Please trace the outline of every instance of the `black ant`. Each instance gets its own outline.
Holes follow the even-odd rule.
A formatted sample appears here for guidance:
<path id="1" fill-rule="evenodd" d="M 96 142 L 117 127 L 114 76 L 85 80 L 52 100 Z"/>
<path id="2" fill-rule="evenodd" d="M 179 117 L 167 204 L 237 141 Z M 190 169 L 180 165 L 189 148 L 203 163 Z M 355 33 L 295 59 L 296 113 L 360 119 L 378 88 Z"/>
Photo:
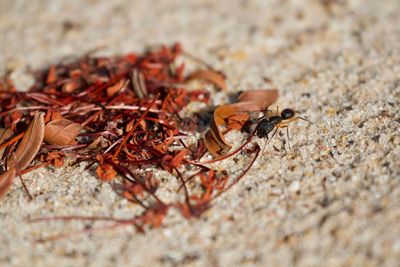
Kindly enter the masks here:
<path id="1" fill-rule="evenodd" d="M 290 149 L 289 136 L 289 132 L 288 123 L 300 119 L 311 123 L 310 121 L 304 118 L 299 116 L 295 117 L 296 113 L 294 110 L 288 108 L 281 111 L 280 115 L 275 115 L 268 117 L 263 117 L 258 123 L 256 127 L 255 134 L 260 138 L 266 138 L 268 141 L 268 135 L 275 129 L 270 139 L 271 140 L 275 135 L 280 128 L 286 128 L 289 147 Z M 265 112 L 271 112 L 269 109 Z M 277 114 L 279 114 L 277 110 Z"/>

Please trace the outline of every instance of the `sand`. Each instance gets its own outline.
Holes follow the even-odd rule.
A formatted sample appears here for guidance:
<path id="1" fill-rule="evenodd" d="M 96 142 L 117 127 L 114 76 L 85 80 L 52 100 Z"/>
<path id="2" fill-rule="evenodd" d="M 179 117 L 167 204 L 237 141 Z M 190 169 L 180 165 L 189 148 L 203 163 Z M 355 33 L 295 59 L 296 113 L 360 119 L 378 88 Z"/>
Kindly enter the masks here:
<path id="1" fill-rule="evenodd" d="M 396 0 L 376 1 L 240 1 L 236 0 L 168 1 L 51 1 L 5 0 L 0 2 L 0 73 L 12 72 L 12 77 L 19 88 L 26 89 L 33 80 L 28 70 L 43 68 L 64 58 L 80 56 L 95 49 L 97 55 L 115 55 L 134 51 L 139 52 L 148 47 L 180 41 L 185 49 L 226 73 L 230 92 L 249 89 L 278 88 L 281 95 L 277 104 L 281 107 L 294 108 L 314 123 L 300 122 L 291 123 L 291 149 L 278 138 L 269 143 L 247 176 L 231 190 L 215 201 L 213 208 L 200 218 L 187 221 L 177 212 L 170 212 L 163 227 L 140 235 L 130 226 L 43 243 L 34 241 L 58 233 L 71 233 L 87 227 L 103 227 L 102 223 L 74 221 L 28 223 L 29 218 L 60 215 L 91 215 L 130 218 L 133 207 L 114 193 L 109 184 L 101 183 L 81 166 L 58 169 L 41 169 L 23 177 L 35 200 L 29 201 L 17 178 L 8 196 L 0 202 L 0 266 L 400 266 L 400 137 L 399 133 L 400 77 L 400 2 Z M 238 164 L 228 160 L 218 166 L 234 172 L 246 166 L 246 157 L 238 156 Z M 215 95 L 216 104 L 228 102 L 227 93 L 221 92 Z M 246 136 L 236 133 L 230 138 L 240 143 Z M 265 140 L 254 140 L 264 147 Z"/>

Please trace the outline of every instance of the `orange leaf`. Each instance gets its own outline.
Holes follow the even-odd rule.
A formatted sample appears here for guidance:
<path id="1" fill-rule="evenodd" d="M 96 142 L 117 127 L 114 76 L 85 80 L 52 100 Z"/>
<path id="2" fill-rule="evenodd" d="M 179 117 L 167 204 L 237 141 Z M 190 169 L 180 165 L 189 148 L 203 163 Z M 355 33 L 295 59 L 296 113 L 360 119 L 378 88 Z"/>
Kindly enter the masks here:
<path id="1" fill-rule="evenodd" d="M 44 139 L 47 143 L 57 145 L 70 145 L 74 143 L 77 136 L 83 127 L 79 124 L 66 119 L 56 119 L 46 124 L 45 129 L 44 135 Z"/>
<path id="2" fill-rule="evenodd" d="M 199 70 L 190 74 L 187 80 L 199 79 L 207 81 L 213 84 L 220 89 L 224 90 L 225 91 L 227 90 L 227 86 L 225 81 L 225 77 L 219 73 L 215 71 L 211 70 Z"/>

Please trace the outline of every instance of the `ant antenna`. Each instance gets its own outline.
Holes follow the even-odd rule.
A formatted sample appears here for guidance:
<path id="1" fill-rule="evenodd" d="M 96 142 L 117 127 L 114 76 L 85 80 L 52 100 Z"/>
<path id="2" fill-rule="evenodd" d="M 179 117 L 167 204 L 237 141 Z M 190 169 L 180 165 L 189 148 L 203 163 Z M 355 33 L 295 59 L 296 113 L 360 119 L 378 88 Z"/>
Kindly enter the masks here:
<path id="1" fill-rule="evenodd" d="M 271 137 L 267 142 L 267 144 L 270 143 L 270 142 L 273 138 L 277 132 L 279 128 L 275 128 L 275 129 Z"/>
<path id="2" fill-rule="evenodd" d="M 266 141 L 264 141 L 263 151 L 262 149 L 262 151 L 261 155 L 263 155 L 267 144 L 268 142 L 268 137 Z"/>
<path id="3" fill-rule="evenodd" d="M 297 116 L 299 117 L 295 117 L 297 118 L 307 122 L 311 124 L 312 124 L 314 123 L 309 120 L 303 117 Z"/>

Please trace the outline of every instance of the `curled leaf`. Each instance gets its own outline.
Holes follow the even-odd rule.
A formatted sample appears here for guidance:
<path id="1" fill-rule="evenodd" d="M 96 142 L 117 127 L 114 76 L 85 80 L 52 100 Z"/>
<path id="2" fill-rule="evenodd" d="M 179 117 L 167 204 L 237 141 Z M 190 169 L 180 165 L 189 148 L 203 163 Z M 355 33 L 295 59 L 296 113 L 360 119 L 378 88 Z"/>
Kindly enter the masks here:
<path id="1" fill-rule="evenodd" d="M 26 168 L 34 158 L 39 150 L 43 140 L 44 132 L 44 113 L 36 112 L 31 122 L 23 136 L 22 139 L 13 155 L 7 160 L 7 164 L 8 168 L 4 173 L 0 174 L 0 198 L 4 196 L 8 191 L 12 183 L 17 171 L 20 171 Z M 0 132 L 0 140 L 6 140 L 11 134 L 7 133 L 7 130 Z"/>
<path id="2" fill-rule="evenodd" d="M 44 113 L 40 112 L 35 112 L 34 116 L 29 126 L 24 135 L 15 152 L 7 161 L 7 165 L 11 168 L 15 166 L 18 172 L 26 168 L 34 158 L 39 150 L 44 136 Z"/>
<path id="3" fill-rule="evenodd" d="M 63 146 L 66 145 L 70 145 L 74 143 L 77 136 L 81 130 L 82 130 L 83 126 L 77 123 L 75 123 L 67 119 L 56 119 L 46 124 L 44 134 L 44 141 L 50 144 Z"/>
<path id="4" fill-rule="evenodd" d="M 13 167 L 1 174 L 0 175 L 0 198 L 2 198 L 8 191 L 12 184 L 14 178 L 16 174 L 16 169 L 17 168 Z"/>
<path id="5" fill-rule="evenodd" d="M 227 153 L 231 147 L 227 142 L 223 134 L 221 127 L 225 127 L 228 129 L 240 129 L 244 122 L 247 121 L 248 117 L 247 113 L 251 112 L 264 110 L 278 99 L 278 90 L 251 90 L 243 93 L 238 97 L 238 102 L 233 104 L 223 105 L 216 108 L 214 112 L 213 117 L 210 123 L 210 128 L 206 133 L 204 139 L 204 143 L 208 151 L 215 157 L 220 157 Z"/>
<path id="6" fill-rule="evenodd" d="M 211 70 L 199 70 L 190 74 L 187 80 L 191 80 L 198 79 L 204 80 L 213 84 L 220 89 L 224 90 L 225 91 L 227 90 L 227 86 L 225 81 L 225 77 L 219 73 L 215 71 Z"/>

